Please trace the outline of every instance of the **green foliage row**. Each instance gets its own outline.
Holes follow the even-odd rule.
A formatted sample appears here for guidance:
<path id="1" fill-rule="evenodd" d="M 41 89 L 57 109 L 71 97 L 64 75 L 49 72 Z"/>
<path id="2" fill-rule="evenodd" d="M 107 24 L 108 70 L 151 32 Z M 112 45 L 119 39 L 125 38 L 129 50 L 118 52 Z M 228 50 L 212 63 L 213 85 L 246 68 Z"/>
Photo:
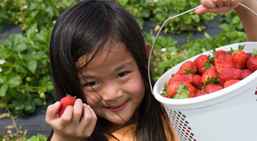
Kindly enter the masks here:
<path id="1" fill-rule="evenodd" d="M 5 108 L 15 113 L 13 114 L 19 115 L 34 112 L 37 106 L 47 105 L 46 99 L 53 95 L 53 90 L 52 81 L 50 76 L 49 55 L 49 43 L 51 30 L 58 16 L 71 5 L 77 2 L 74 0 L 49 0 L 4 0 L 0 2 L 0 24 L 9 24 L 20 25 L 23 32 L 22 34 L 13 34 L 4 42 L 0 42 L 0 108 Z"/>
<path id="2" fill-rule="evenodd" d="M 16 0 L 4 0 L 0 2 L 0 24 L 3 23 L 20 24 L 22 31 L 26 32 L 30 28 L 29 25 L 37 24 L 40 31 L 43 27 L 48 29 L 53 26 L 54 22 L 61 13 L 69 7 L 74 4 L 81 0 Z M 158 27 L 161 26 L 165 19 L 200 5 L 200 0 L 190 0 L 192 1 L 184 0 L 171 1 L 169 0 L 158 0 L 158 2 L 154 2 L 153 0 L 113 0 L 119 3 L 123 6 L 136 18 L 138 22 L 142 28 L 144 20 L 148 20 L 156 22 L 156 30 L 158 30 Z M 190 13 L 184 16 L 176 18 L 173 21 L 166 24 L 164 29 L 165 33 L 174 33 L 178 34 L 182 32 L 192 32 L 205 30 L 202 27 L 215 18 L 216 14 L 210 13 L 195 15 L 194 12 L 190 12 Z"/>
<path id="3" fill-rule="evenodd" d="M 174 1 L 166 0 L 158 0 L 158 2 L 154 2 L 153 0 L 114 0 L 124 6 L 137 20 L 140 25 L 143 26 L 143 21 L 145 20 L 149 20 L 157 23 L 155 31 L 156 30 L 160 29 L 159 28 L 168 17 L 174 16 L 180 13 L 188 10 L 200 5 L 200 1 L 198 0 L 190 0 L 192 1 L 184 0 L 178 0 Z M 193 13 L 195 12 L 190 12 L 190 13 L 181 17 L 179 17 L 173 20 L 168 22 L 164 27 L 164 32 L 167 33 L 172 33 L 179 34 L 182 32 L 194 32 L 199 31 L 199 32 L 203 30 L 202 27 L 215 18 L 216 14 L 212 13 L 208 13 L 197 15 Z"/>
<path id="4" fill-rule="evenodd" d="M 1 61 L 0 66 L 0 107 L 4 107 L 13 110 L 15 114 L 30 113 L 35 111 L 36 106 L 41 106 L 46 104 L 46 93 L 52 93 L 53 88 L 51 79 L 50 75 L 49 54 L 49 49 L 48 49 L 51 30 L 43 30 L 37 33 L 37 25 L 32 25 L 25 35 L 17 34 L 12 34 L 6 42 L 0 42 L 0 56 Z"/>
<path id="5" fill-rule="evenodd" d="M 19 24 L 24 32 L 25 32 L 29 29 L 31 25 L 37 24 L 37 29 L 40 30 L 45 28 L 48 29 L 52 27 L 54 23 L 53 21 L 56 20 L 59 15 L 65 10 L 77 1 L 73 0 L 1 0 L 0 3 L 0 24 L 7 23 L 18 25 Z"/>

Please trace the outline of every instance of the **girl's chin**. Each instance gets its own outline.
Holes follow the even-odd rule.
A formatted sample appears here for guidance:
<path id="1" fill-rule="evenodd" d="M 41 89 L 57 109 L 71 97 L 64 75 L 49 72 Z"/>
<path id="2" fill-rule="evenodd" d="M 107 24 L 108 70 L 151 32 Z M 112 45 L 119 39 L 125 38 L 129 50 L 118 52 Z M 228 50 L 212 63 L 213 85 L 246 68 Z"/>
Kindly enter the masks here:
<path id="1" fill-rule="evenodd" d="M 111 116 L 108 120 L 114 124 L 120 124 L 118 125 L 123 124 L 124 124 L 128 122 L 131 117 L 128 115 L 121 115 L 115 114 L 117 115 L 111 115 Z"/>

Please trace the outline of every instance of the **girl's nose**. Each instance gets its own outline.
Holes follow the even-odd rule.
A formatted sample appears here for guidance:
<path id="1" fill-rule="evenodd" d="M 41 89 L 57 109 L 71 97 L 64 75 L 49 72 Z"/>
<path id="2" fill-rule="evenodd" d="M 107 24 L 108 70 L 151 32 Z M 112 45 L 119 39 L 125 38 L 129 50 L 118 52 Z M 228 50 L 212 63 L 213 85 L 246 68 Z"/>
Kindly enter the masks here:
<path id="1" fill-rule="evenodd" d="M 112 83 L 108 83 L 110 84 L 106 84 L 104 88 L 102 90 L 102 95 L 101 93 L 103 100 L 108 101 L 114 100 L 122 96 L 122 92 L 121 88 L 118 84 Z"/>

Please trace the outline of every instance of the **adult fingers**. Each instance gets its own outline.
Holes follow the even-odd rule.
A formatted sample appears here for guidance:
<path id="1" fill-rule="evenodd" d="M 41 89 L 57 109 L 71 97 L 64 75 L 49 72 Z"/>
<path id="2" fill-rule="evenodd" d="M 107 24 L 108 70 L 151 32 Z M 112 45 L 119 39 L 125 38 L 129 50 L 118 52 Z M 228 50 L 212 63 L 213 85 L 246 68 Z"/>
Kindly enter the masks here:
<path id="1" fill-rule="evenodd" d="M 208 9 L 208 12 L 219 13 L 217 14 L 221 13 L 224 13 L 232 10 L 234 8 L 230 7 L 217 7 L 219 8 L 212 9 Z"/>
<path id="2" fill-rule="evenodd" d="M 201 0 L 201 4 L 208 9 L 212 9 L 216 8 L 216 5 L 213 1 L 209 0 Z"/>
<path id="3" fill-rule="evenodd" d="M 225 6 L 224 5 L 222 0 L 212 0 L 213 2 L 216 6 L 217 7 Z"/>
<path id="4" fill-rule="evenodd" d="M 225 6 L 231 6 L 231 1 L 229 0 L 222 0 L 222 2 L 224 5 Z"/>
<path id="5" fill-rule="evenodd" d="M 207 8 L 203 6 L 200 7 L 196 9 L 195 10 L 195 14 L 199 14 L 204 13 L 208 11 L 208 8 Z"/>
<path id="6" fill-rule="evenodd" d="M 238 0 L 233 0 L 229 1 L 231 2 L 231 7 L 235 8 L 236 7 L 238 6 L 240 1 Z"/>

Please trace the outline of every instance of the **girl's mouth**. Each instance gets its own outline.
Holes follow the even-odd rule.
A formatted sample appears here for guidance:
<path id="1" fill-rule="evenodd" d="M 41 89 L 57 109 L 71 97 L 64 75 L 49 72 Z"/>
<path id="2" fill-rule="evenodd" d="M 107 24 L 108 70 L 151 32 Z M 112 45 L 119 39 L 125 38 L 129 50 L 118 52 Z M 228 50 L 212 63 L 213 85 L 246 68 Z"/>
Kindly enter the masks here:
<path id="1" fill-rule="evenodd" d="M 128 103 L 128 101 L 127 101 L 122 104 L 118 106 L 108 107 L 105 108 L 110 112 L 117 112 L 121 111 L 127 107 Z"/>

